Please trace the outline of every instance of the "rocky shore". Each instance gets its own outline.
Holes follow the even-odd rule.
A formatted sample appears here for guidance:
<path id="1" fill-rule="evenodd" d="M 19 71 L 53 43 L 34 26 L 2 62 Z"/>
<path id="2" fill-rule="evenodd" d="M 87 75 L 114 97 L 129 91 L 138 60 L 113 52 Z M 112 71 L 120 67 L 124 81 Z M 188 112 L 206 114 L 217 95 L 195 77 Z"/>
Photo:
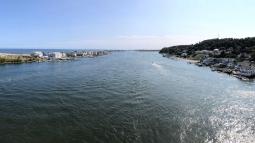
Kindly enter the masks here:
<path id="1" fill-rule="evenodd" d="M 205 59 L 201 59 L 196 65 L 201 66 L 206 66 L 210 67 L 212 71 L 216 71 L 221 72 L 232 75 L 240 79 L 245 80 L 254 80 L 255 78 L 255 64 L 248 61 L 237 62 L 235 59 L 229 58 L 203 58 Z"/>
<path id="2" fill-rule="evenodd" d="M 247 38 L 245 39 L 216 39 L 206 40 L 196 44 L 192 45 L 184 45 L 168 47 L 162 49 L 159 53 L 163 54 L 164 57 L 174 56 L 180 58 L 188 60 L 194 60 L 198 62 L 192 62 L 201 67 L 203 66 L 210 67 L 212 71 L 216 71 L 225 73 L 236 77 L 242 80 L 254 81 L 255 77 L 255 38 Z"/>
<path id="3" fill-rule="evenodd" d="M 228 74 L 245 81 L 254 81 L 255 79 L 255 65 L 248 62 L 247 61 L 243 62 L 237 62 L 233 59 L 229 59 L 225 58 L 222 59 L 218 58 L 207 58 L 200 60 L 196 60 L 182 57 L 178 57 L 175 55 L 169 55 L 163 54 L 164 57 L 172 57 L 178 59 L 184 60 L 190 64 L 194 64 L 200 67 L 211 67 L 209 68 L 213 71 L 215 71 Z"/>
<path id="4" fill-rule="evenodd" d="M 45 60 L 46 59 L 30 56 L 31 55 L 21 54 L 14 54 L 4 53 L 0 53 L 0 64 L 16 64 L 25 63 L 40 62 Z"/>

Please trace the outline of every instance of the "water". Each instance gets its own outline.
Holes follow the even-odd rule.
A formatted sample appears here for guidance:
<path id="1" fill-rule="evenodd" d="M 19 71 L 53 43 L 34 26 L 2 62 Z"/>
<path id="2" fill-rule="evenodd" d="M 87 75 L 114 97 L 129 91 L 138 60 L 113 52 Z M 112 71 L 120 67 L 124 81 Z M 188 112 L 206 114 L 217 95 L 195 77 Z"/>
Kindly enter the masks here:
<path id="1" fill-rule="evenodd" d="M 156 52 L 114 52 L 110 55 L 94 58 L 85 58 L 74 61 L 58 62 L 51 62 L 0 66 L 0 143 L 25 143 L 29 142 L 48 143 L 75 143 L 79 142 L 88 143 L 154 143 L 219 142 L 255 142 L 255 82 L 243 82 L 228 75 L 215 72 L 211 72 L 209 68 L 203 68 L 188 64 L 186 62 L 173 60 L 163 57 Z"/>

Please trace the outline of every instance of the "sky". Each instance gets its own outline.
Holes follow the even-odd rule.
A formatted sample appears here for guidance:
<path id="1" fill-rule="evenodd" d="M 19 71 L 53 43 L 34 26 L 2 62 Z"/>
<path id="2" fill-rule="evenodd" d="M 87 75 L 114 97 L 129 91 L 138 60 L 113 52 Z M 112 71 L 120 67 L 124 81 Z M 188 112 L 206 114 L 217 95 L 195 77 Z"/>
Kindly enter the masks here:
<path id="1" fill-rule="evenodd" d="M 234 38 L 255 37 L 255 32 L 254 28 L 255 22 L 254 13 L 255 15 L 255 0 L 0 0 L 0 48 L 58 48 L 101 49 L 160 49 L 163 47 L 181 44 L 192 44 L 206 39 L 217 38 Z"/>

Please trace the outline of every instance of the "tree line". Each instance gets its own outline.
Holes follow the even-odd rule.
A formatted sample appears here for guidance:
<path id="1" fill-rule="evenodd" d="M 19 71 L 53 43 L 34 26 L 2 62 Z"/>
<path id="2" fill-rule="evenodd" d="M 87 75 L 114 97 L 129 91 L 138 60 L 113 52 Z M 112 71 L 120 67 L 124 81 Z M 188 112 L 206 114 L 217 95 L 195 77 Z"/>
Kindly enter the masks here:
<path id="1" fill-rule="evenodd" d="M 239 58 L 239 60 L 247 60 L 247 58 L 251 61 L 255 61 L 255 37 L 250 37 L 246 38 L 238 39 L 233 38 L 215 39 L 211 39 L 202 41 L 195 44 L 187 45 L 182 45 L 167 47 L 162 48 L 159 53 L 165 53 L 177 55 L 180 55 L 185 52 L 188 56 L 192 56 L 194 55 L 196 51 L 207 50 L 212 51 L 215 49 L 219 49 L 220 52 L 221 50 L 221 54 L 217 56 L 219 57 L 217 58 Z M 242 58 L 243 55 L 243 59 Z"/>

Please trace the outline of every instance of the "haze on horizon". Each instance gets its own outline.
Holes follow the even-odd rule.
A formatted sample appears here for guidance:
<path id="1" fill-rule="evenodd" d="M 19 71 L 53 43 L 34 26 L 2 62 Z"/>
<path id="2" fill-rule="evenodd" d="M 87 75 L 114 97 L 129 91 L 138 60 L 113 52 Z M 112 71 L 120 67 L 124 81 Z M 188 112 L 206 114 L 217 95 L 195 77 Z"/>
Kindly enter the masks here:
<path id="1" fill-rule="evenodd" d="M 255 24 L 254 15 L 255 11 L 254 7 L 255 1 L 249 0 L 187 0 L 129 0 L 127 1 L 113 0 L 26 0 L 2 0 L 0 6 L 0 48 L 77 48 L 100 49 L 159 49 L 165 46 L 194 43 L 205 39 L 216 38 L 218 37 L 223 38 L 238 38 L 251 37 L 255 36 L 254 26 Z"/>

